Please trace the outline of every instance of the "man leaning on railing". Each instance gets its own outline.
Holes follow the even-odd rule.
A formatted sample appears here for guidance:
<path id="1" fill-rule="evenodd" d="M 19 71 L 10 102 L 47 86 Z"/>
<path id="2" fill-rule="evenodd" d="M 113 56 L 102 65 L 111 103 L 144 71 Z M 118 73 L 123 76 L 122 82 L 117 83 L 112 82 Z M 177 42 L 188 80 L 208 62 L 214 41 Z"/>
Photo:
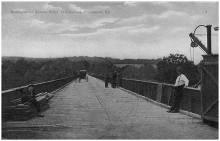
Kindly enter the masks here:
<path id="1" fill-rule="evenodd" d="M 189 83 L 189 81 L 185 75 L 184 76 L 183 71 L 181 67 L 179 67 L 181 66 L 177 67 L 176 71 L 177 71 L 178 76 L 176 80 L 174 90 L 175 90 L 174 95 L 174 101 L 169 111 L 167 111 L 171 113 L 175 113 L 179 112 L 180 104 L 182 99 L 183 93 L 184 86 L 185 87 L 187 87 Z"/>

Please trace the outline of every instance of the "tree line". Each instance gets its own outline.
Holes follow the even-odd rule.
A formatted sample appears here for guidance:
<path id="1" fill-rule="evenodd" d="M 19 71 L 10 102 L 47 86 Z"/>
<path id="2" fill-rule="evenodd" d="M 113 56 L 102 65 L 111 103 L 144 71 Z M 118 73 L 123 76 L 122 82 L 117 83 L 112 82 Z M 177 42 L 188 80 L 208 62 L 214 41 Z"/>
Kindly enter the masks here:
<path id="1" fill-rule="evenodd" d="M 184 55 L 178 54 L 170 54 L 169 56 L 154 60 L 144 59 L 126 59 L 122 60 L 113 58 L 91 57 L 76 57 L 54 58 L 48 58 L 44 59 L 34 58 L 23 58 L 3 57 L 2 62 L 2 90 L 4 90 L 29 84 L 34 83 L 38 83 L 61 78 L 77 74 L 80 69 L 86 69 L 90 73 L 100 74 L 104 75 L 107 73 L 111 74 L 114 70 L 118 70 L 122 72 L 122 77 L 144 80 L 148 80 L 160 82 L 170 83 L 174 83 L 177 74 L 176 73 L 175 68 L 180 65 L 184 68 L 186 75 L 190 81 L 190 86 L 198 82 L 200 78 L 198 67 L 188 60 Z M 119 68 L 118 68 L 113 64 L 129 64 Z M 137 67 L 131 64 L 142 64 L 141 67 Z"/>

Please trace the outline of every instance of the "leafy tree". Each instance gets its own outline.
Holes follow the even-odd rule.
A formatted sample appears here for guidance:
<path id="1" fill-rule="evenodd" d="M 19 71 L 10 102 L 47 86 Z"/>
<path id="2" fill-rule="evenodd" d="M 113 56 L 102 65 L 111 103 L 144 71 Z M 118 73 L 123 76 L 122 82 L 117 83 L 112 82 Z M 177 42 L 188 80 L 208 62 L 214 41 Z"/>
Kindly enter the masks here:
<path id="1" fill-rule="evenodd" d="M 152 64 L 155 63 L 155 60 L 139 59 L 129 59 L 121 60 L 112 58 L 90 57 L 77 57 L 55 58 L 28 58 L 20 57 L 4 58 L 3 56 L 2 63 L 2 89 L 4 90 L 25 85 L 32 83 L 38 83 L 61 78 L 76 74 L 80 69 L 84 69 L 88 70 L 88 72 L 97 74 L 101 74 L 103 75 L 107 73 L 111 74 L 114 70 L 118 69 L 122 73 L 123 77 L 127 77 L 136 79 L 149 80 L 153 79 L 156 72 L 156 69 L 152 67 Z M 123 68 L 117 68 L 113 65 L 118 63 L 127 64 L 131 64 L 131 66 L 127 66 Z M 145 64 L 143 67 L 139 68 L 132 66 L 132 64 Z"/>
<path id="2" fill-rule="evenodd" d="M 183 69 L 184 74 L 186 75 L 190 82 L 189 85 L 192 85 L 198 82 L 200 78 L 199 72 L 197 66 L 193 64 L 193 62 L 188 60 L 187 57 L 182 54 L 171 54 L 167 57 L 163 57 L 163 59 L 157 63 L 157 67 L 158 69 L 157 73 L 155 77 L 155 79 L 161 82 L 172 83 L 174 83 L 176 79 L 177 75 L 176 70 L 177 66 L 181 66 Z"/>

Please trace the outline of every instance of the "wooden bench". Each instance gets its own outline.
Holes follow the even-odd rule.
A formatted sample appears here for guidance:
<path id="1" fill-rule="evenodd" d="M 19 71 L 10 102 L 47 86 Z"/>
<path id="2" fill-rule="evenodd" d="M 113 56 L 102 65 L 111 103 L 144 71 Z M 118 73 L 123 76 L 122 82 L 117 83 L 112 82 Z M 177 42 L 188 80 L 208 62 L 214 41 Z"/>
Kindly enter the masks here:
<path id="1" fill-rule="evenodd" d="M 7 107 L 7 108 L 3 110 L 3 118 L 7 120 L 27 120 L 35 116 L 37 112 L 33 105 L 28 101 L 24 103 L 22 103 L 22 99 L 20 98 L 10 101 L 11 105 Z M 41 110 L 42 111 L 44 111 L 49 108 L 49 101 L 53 96 L 54 95 L 46 92 L 42 93 L 40 93 L 36 95 L 36 100 L 38 103 Z"/>

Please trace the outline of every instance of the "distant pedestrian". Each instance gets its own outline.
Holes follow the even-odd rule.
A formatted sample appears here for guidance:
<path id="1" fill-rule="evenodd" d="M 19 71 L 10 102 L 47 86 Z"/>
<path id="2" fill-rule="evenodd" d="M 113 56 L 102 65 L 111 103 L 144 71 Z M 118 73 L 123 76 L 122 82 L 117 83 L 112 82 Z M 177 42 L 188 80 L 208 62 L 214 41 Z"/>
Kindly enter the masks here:
<path id="1" fill-rule="evenodd" d="M 81 82 L 81 76 L 79 71 L 77 74 L 77 78 L 79 83 Z"/>
<path id="2" fill-rule="evenodd" d="M 112 77 L 112 87 L 115 88 L 116 86 L 117 77 L 117 73 L 118 72 L 114 71 Z"/>
<path id="3" fill-rule="evenodd" d="M 76 84 L 78 80 L 78 73 L 77 72 L 73 74 L 76 76 L 75 81 Z"/>
<path id="4" fill-rule="evenodd" d="M 116 88 L 120 87 L 119 86 L 119 72 L 117 72 L 116 75 Z"/>
<path id="5" fill-rule="evenodd" d="M 88 74 L 86 74 L 86 82 L 88 82 Z"/>
<path id="6" fill-rule="evenodd" d="M 176 71 L 177 71 L 178 76 L 176 80 L 174 90 L 175 90 L 174 93 L 174 101 L 169 111 L 168 112 L 174 113 L 179 112 L 180 104 L 182 99 L 184 87 L 187 87 L 189 83 L 189 81 L 185 75 L 184 76 L 183 71 L 181 67 L 179 66 Z"/>
<path id="7" fill-rule="evenodd" d="M 107 73 L 105 77 L 105 88 L 108 88 L 108 84 L 110 80 L 110 77 L 108 73 Z"/>

